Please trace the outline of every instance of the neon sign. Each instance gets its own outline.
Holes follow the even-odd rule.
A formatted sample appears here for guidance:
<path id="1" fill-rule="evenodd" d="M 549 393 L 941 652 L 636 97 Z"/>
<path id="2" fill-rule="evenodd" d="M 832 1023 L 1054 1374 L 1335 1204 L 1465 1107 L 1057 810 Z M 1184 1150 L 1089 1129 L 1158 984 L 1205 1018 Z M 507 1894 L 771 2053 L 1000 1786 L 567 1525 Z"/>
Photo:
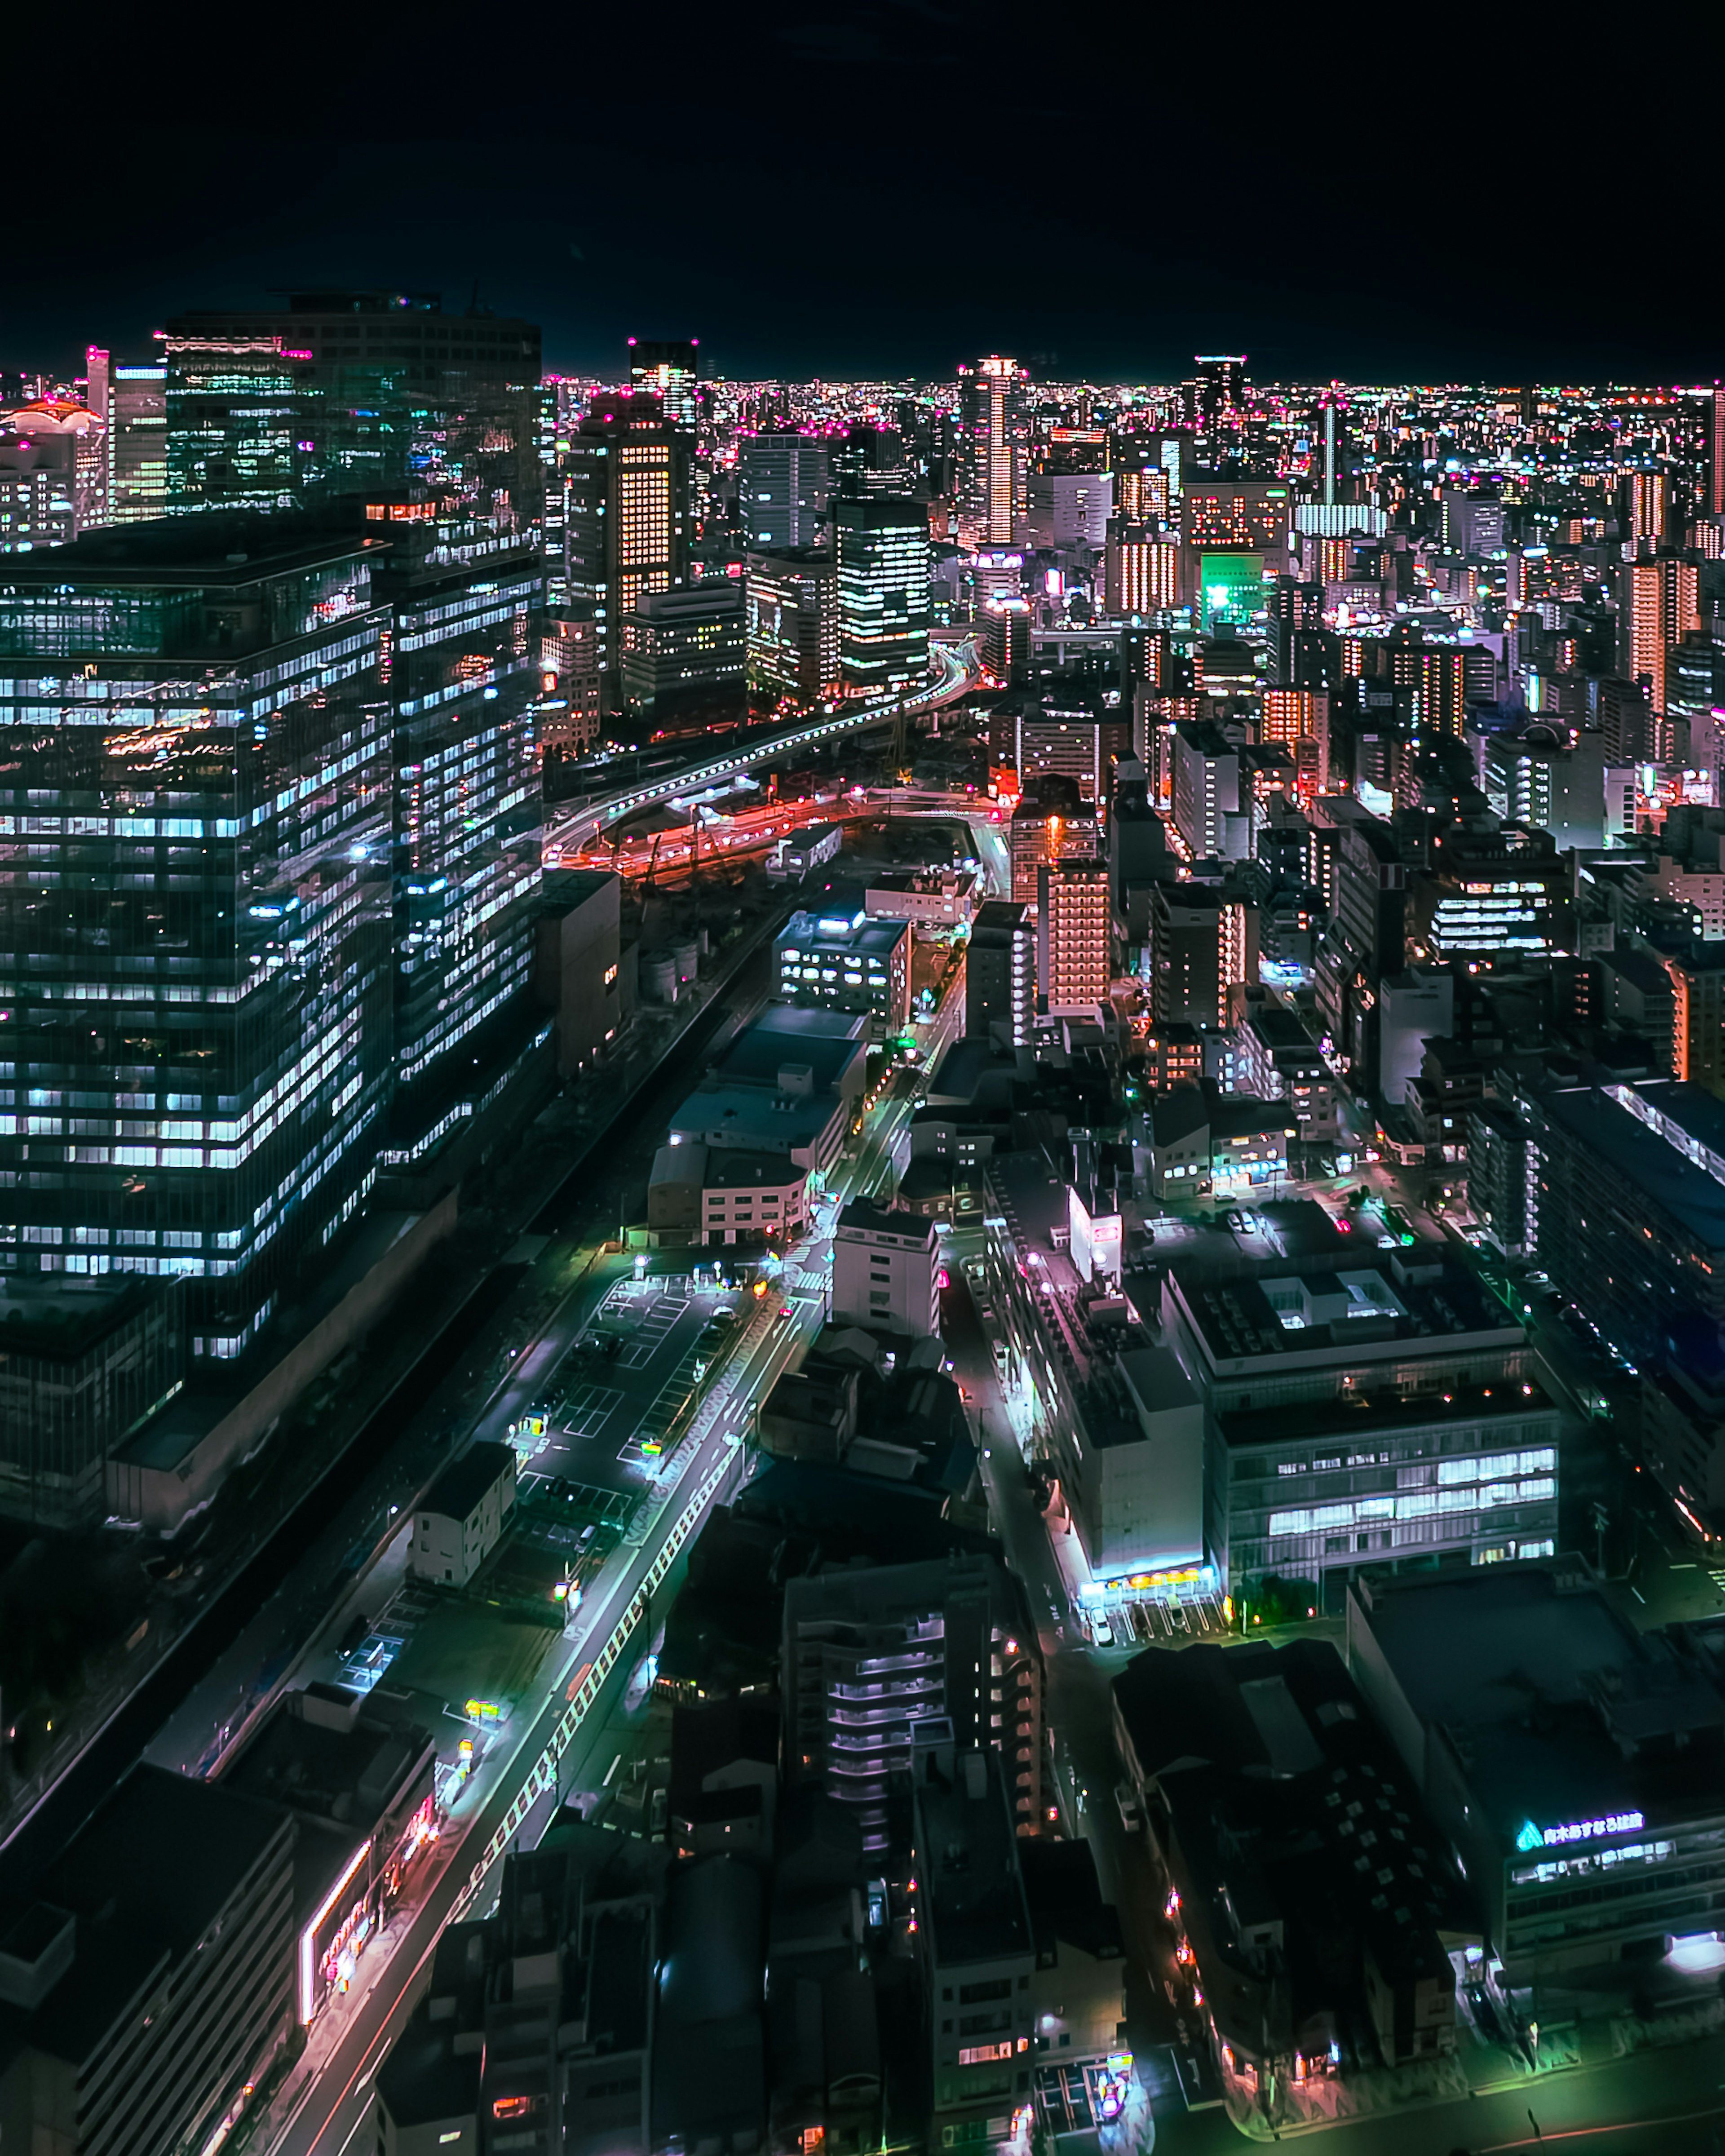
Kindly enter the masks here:
<path id="1" fill-rule="evenodd" d="M 1643 1813 L 1635 1810 L 1589 1820 L 1572 1822 L 1542 1830 L 1530 1820 L 1525 1823 L 1517 1835 L 1516 1847 L 1523 1853 L 1538 1848 L 1562 1846 L 1619 1833 L 1640 1830 L 1645 1823 Z"/>

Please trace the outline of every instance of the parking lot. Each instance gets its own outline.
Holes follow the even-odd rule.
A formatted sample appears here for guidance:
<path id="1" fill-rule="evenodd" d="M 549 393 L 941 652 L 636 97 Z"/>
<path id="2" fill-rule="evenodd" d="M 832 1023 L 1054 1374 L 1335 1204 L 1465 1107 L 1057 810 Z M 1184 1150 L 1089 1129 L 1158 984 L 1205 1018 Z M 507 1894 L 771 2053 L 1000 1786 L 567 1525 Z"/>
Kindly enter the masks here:
<path id="1" fill-rule="evenodd" d="M 1086 1606 L 1080 1612 L 1092 1644 L 1131 1650 L 1145 1645 L 1188 1644 L 1206 1640 L 1219 1643 L 1231 1632 L 1219 1596 L 1211 1594 L 1182 1602 L 1158 1599 Z"/>
<path id="2" fill-rule="evenodd" d="M 515 1435 L 522 1461 L 520 1490 L 532 1511 L 547 1511 L 561 1486 L 583 1494 L 583 1515 L 602 1517 L 607 1494 L 633 1500 L 649 1488 L 658 1471 L 666 1436 L 696 1391 L 705 1368 L 725 1351 L 742 1297 L 706 1275 L 656 1275 L 616 1284 L 551 1375 L 542 1398 Z"/>

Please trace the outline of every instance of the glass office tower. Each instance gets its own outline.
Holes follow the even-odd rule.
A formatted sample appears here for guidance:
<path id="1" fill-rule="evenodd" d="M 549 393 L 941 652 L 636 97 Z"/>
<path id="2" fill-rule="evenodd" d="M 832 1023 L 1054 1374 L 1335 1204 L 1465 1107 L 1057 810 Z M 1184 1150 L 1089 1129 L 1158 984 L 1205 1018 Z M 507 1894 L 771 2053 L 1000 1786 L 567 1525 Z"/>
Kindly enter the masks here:
<path id="1" fill-rule="evenodd" d="M 932 613 L 929 578 L 930 548 L 927 506 L 909 498 L 880 497 L 834 505 L 840 662 L 845 688 L 851 693 L 879 694 L 921 685 L 928 668 Z"/>
<path id="2" fill-rule="evenodd" d="M 367 517 L 389 534 L 389 550 L 374 587 L 394 608 L 388 670 L 396 719 L 393 783 L 394 1098 L 383 1163 L 392 1168 L 418 1166 L 457 1125 L 475 1115 L 490 1091 L 545 1030 L 545 1016 L 529 993 L 542 861 L 542 798 L 533 708 L 540 687 L 539 619 L 544 604 L 544 573 L 538 552 L 492 517 L 457 516 L 419 501 L 368 505 Z"/>
<path id="3" fill-rule="evenodd" d="M 391 612 L 373 586 L 374 537 L 293 518 L 213 516 L 98 531 L 48 556 L 8 560 L 0 588 L 0 1271 L 184 1274 L 193 1353 L 228 1358 L 242 1353 L 297 1274 L 364 1202 L 390 1082 L 391 700 L 382 671 Z"/>
<path id="4" fill-rule="evenodd" d="M 174 508 L 270 505 L 269 501 L 304 504 L 416 487 L 526 531 L 542 518 L 546 474 L 540 331 L 536 325 L 476 313 L 444 316 L 438 294 L 327 290 L 291 293 L 276 307 L 190 311 L 170 321 L 166 336 L 167 434 Z"/>

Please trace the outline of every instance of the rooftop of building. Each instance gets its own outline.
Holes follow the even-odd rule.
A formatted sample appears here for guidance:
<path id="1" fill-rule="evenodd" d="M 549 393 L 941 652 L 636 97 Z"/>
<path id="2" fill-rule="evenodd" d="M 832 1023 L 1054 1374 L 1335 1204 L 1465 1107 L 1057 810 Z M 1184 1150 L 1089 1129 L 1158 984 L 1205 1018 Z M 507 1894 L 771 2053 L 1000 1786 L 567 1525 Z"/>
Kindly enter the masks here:
<path id="1" fill-rule="evenodd" d="M 338 1688 L 316 1684 L 280 1698 L 223 1774 L 223 1785 L 238 1794 L 280 1805 L 306 1822 L 341 1830 L 344 1857 L 356 1836 L 369 1834 L 398 1801 L 404 1789 L 427 1767 L 435 1745 L 431 1733 L 414 1724 L 362 1711 L 361 1699 Z"/>
<path id="2" fill-rule="evenodd" d="M 937 1247 L 937 1237 L 934 1223 L 898 1207 L 880 1206 L 870 1199 L 860 1197 L 849 1200 L 838 1216 L 837 1234 L 883 1237 L 903 1245 L 927 1252 Z"/>
<path id="3" fill-rule="evenodd" d="M 1466 1268 L 1432 1246 L 1382 1255 L 1341 1242 L 1338 1235 L 1330 1250 L 1291 1269 L 1285 1260 L 1268 1258 L 1234 1278 L 1215 1278 L 1204 1264 L 1177 1259 L 1170 1268 L 1170 1281 L 1212 1365 L 1237 1373 L 1250 1363 L 1298 1356 L 1303 1363 L 1336 1361 L 1383 1342 L 1425 1354 L 1448 1353 L 1465 1341 L 1512 1347 L 1525 1339 L 1524 1329 Z"/>
<path id="4" fill-rule="evenodd" d="M 787 1152 L 815 1144 L 845 1108 L 829 1093 L 805 1096 L 767 1091 L 755 1086 L 716 1085 L 702 1087 L 689 1096 L 670 1120 L 673 1142 L 700 1142 L 717 1147 Z"/>
<path id="5" fill-rule="evenodd" d="M 377 2075 L 376 2091 L 380 2104 L 398 2132 L 478 2115 L 484 2064 L 483 2052 L 478 2047 L 456 2051 L 449 2023 L 433 2021 L 430 2000 L 422 1999 L 388 2053 Z"/>
<path id="6" fill-rule="evenodd" d="M 367 530 L 352 506 L 328 511 L 217 511 L 95 528 L 63 546 L 38 553 L 8 555 L 4 568 L 7 583 L 75 591 L 80 585 L 246 586 L 270 577 L 370 553 L 383 556 L 388 541 Z"/>
<path id="7" fill-rule="evenodd" d="M 814 1091 L 823 1094 L 838 1086 L 866 1056 L 866 1045 L 856 1036 L 865 1021 L 850 1014 L 797 1010 L 792 1015 L 842 1019 L 843 1030 L 831 1025 L 819 1030 L 755 1024 L 739 1034 L 710 1068 L 716 1082 L 729 1086 L 757 1086 L 779 1091 L 781 1073 L 806 1069 Z"/>
<path id="8" fill-rule="evenodd" d="M 914 1802 L 921 1903 L 931 1959 L 942 1972 L 966 1964 L 1033 1954 L 1034 1936 L 1018 1858 L 1018 1841 L 1006 1796 L 1000 1758 L 993 1750 L 968 1752 L 951 1758 L 950 1772 L 929 1750 L 917 1763 Z"/>
<path id="9" fill-rule="evenodd" d="M 515 1457 L 511 1445 L 496 1441 L 476 1440 L 439 1475 L 418 1506 L 417 1510 L 465 1521 L 501 1478 L 513 1476 Z"/>
<path id="10" fill-rule="evenodd" d="M 909 922 L 870 920 L 861 899 L 847 893 L 839 907 L 798 911 L 776 940 L 776 947 L 783 952 L 800 947 L 854 952 L 860 955 L 887 957 L 905 943 L 911 933 Z"/>
<path id="11" fill-rule="evenodd" d="M 1658 1081 L 1608 1091 L 1600 1086 L 1545 1094 L 1539 1104 L 1547 1120 L 1640 1194 L 1640 1201 L 1666 1213 L 1702 1250 L 1725 1252 L 1725 1185 L 1627 1104 L 1631 1097 L 1666 1119 L 1698 1149 L 1725 1163 L 1725 1103 L 1687 1081 Z"/>
<path id="12" fill-rule="evenodd" d="M 1468 1929 L 1461 1887 L 1395 1753 L 1367 1710 L 1333 1645 L 1312 1639 L 1288 1644 L 1144 1650 L 1113 1680 L 1115 1706 L 1140 1766 L 1173 1819 L 1183 1896 L 1201 1897 L 1203 1924 L 1189 1907 L 1188 1926 L 1212 1939 L 1244 1974 L 1253 1967 L 1243 1934 L 1256 1924 L 1281 1927 L 1281 1958 L 1292 1992 L 1292 2020 L 1340 2003 L 1326 1990 L 1359 1982 L 1363 1946 L 1388 1979 L 1448 1974 L 1440 1932 Z"/>
<path id="13" fill-rule="evenodd" d="M 279 1812 L 226 1785 L 197 1780 L 156 1767 L 140 1764 L 112 1790 L 61 1854 L 27 1889 L 12 1881 L 0 1906 L 0 1948 L 24 1957 L 44 1941 L 31 1912 L 40 1907 L 71 1915 L 76 1924 L 71 1965 L 34 2010 L 0 2004 L 0 2058 L 22 2041 L 75 2066 L 83 2063 L 123 2018 L 136 2016 L 150 1985 L 193 1954 L 278 1837 L 283 1868 L 288 1864 L 291 1829 Z"/>
<path id="14" fill-rule="evenodd" d="M 1019 1840 L 1019 1856 L 1039 1966 L 1054 1965 L 1062 1946 L 1072 1946 L 1098 1960 L 1113 1960 L 1123 1958 L 1125 1948 L 1117 1911 L 1102 1897 L 1092 1843 L 1086 1837 L 1061 1840 L 1036 1835 Z"/>
<path id="15" fill-rule="evenodd" d="M 1224 1443 L 1243 1448 L 1330 1439 L 1339 1444 L 1405 1427 L 1480 1425 L 1480 1442 L 1490 1447 L 1492 1419 L 1560 1408 L 1561 1404 L 1543 1386 L 1531 1379 L 1506 1378 L 1489 1385 L 1455 1383 L 1442 1392 L 1409 1394 L 1399 1391 L 1388 1378 L 1380 1388 L 1357 1384 L 1343 1397 L 1221 1412 L 1215 1419 Z"/>
<path id="16" fill-rule="evenodd" d="M 806 1171 L 791 1168 L 785 1154 L 747 1152 L 731 1149 L 685 1148 L 678 1147 L 671 1155 L 686 1150 L 699 1151 L 706 1155 L 706 1164 L 702 1177 L 703 1188 L 709 1190 L 732 1190 L 768 1185 L 778 1188 L 805 1174 Z"/>
<path id="17" fill-rule="evenodd" d="M 1639 1811 L 1652 1828 L 1718 1805 L 1725 1763 L 1725 1702 L 1717 1659 L 1697 1653 L 1686 1628 L 1640 1634 L 1620 1614 L 1584 1558 L 1568 1557 L 1362 1583 L 1349 1624 L 1363 1625 L 1412 1712 L 1428 1727 L 1441 1727 L 1456 1752 L 1474 1799 L 1508 1852 L 1530 1822 L 1540 1830 Z"/>
<path id="18" fill-rule="evenodd" d="M 1153 1096 L 1148 1108 L 1153 1142 L 1158 1147 L 1174 1145 L 1209 1130 L 1211 1112 L 1210 1101 L 1198 1085 L 1183 1085 Z"/>
<path id="19" fill-rule="evenodd" d="M 68 1362 L 90 1349 L 128 1321 L 142 1315 L 153 1304 L 172 1306 L 174 1291 L 171 1282 L 116 1273 L 94 1278 L 57 1274 L 0 1277 L 0 1353 L 44 1360 Z"/>
<path id="20" fill-rule="evenodd" d="M 1009 937 L 1015 932 L 1026 933 L 1030 927 L 1027 908 L 1024 905 L 992 898 L 985 901 L 975 911 L 971 925 L 971 940 L 974 943 L 979 933 L 985 937 L 998 935 Z"/>

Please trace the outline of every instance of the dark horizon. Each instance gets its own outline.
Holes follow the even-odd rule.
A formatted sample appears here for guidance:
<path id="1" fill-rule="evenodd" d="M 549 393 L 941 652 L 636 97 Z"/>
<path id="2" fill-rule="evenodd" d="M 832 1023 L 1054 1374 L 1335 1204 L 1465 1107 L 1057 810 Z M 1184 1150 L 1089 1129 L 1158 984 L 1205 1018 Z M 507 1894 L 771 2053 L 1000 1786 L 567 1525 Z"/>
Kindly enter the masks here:
<path id="1" fill-rule="evenodd" d="M 756 10 L 737 25 L 675 8 L 655 13 L 654 38 L 583 24 L 475 53 L 470 18 L 430 8 L 411 28 L 352 23 L 316 80 L 231 49 L 124 49 L 125 32 L 81 57 L 75 163 L 13 255 L 0 366 L 80 372 L 86 343 L 132 351 L 172 311 L 248 300 L 298 282 L 428 289 L 541 323 L 548 369 L 604 375 L 622 368 L 627 336 L 698 336 L 715 369 L 732 377 L 947 379 L 960 359 L 999 349 L 1057 378 L 1177 381 L 1197 350 L 1245 350 L 1260 380 L 1675 384 L 1725 372 L 1725 316 L 1698 228 L 1711 183 L 1699 136 L 1663 139 L 1657 177 L 1582 187 L 1594 167 L 1578 129 L 1609 69 L 1553 15 L 1483 59 L 1442 51 L 1414 26 L 1374 23 L 1368 52 L 1249 8 L 1230 15 L 1229 45 L 1102 11 L 1065 34 L 1038 11 L 1005 5 L 980 29 L 936 0 L 829 0 L 821 11 Z M 36 100 L 18 123 L 13 169 L 53 177 L 69 157 L 59 110 Z"/>

